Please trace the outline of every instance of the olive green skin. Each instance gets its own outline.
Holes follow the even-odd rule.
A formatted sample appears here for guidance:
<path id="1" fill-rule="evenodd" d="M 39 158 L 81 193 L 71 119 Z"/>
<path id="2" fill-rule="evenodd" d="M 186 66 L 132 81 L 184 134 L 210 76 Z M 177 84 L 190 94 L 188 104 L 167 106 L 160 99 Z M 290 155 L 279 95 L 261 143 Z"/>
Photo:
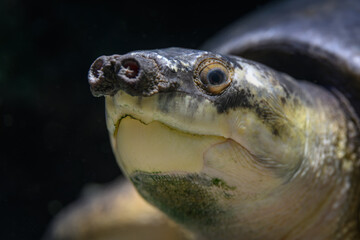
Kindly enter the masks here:
<path id="1" fill-rule="evenodd" d="M 360 18 L 358 13 L 360 9 L 360 2 L 355 0 L 319 0 L 315 1 L 305 0 L 303 1 L 283 1 L 253 13 L 226 28 L 205 43 L 203 48 L 225 54 L 241 56 L 264 64 L 298 79 L 304 79 L 327 87 L 330 91 L 335 89 L 345 95 L 348 102 L 343 104 L 343 108 L 350 109 L 346 105 L 351 104 L 350 116 L 359 127 L 360 101 L 360 33 Z M 360 195 L 359 184 L 360 180 L 359 169 L 356 169 L 352 183 L 355 195 Z M 352 210 L 360 220 L 359 198 L 356 198 Z M 353 139 L 355 146 L 359 146 L 358 137 Z M 360 224 L 358 219 L 357 228 L 360 232 Z"/>
<path id="2" fill-rule="evenodd" d="M 224 54 L 236 55 L 262 63 L 277 70 L 288 74 L 297 79 L 305 79 L 317 84 L 335 88 L 345 94 L 358 115 L 360 111 L 359 93 L 360 89 L 360 33 L 360 18 L 358 13 L 360 9 L 360 2 L 355 0 L 300 0 L 289 0 L 270 5 L 252 13 L 229 26 L 207 41 L 202 48 L 208 50 Z"/>
<path id="3" fill-rule="evenodd" d="M 96 60 L 91 68 L 89 78 L 94 95 L 105 95 L 107 124 L 114 153 L 121 168 L 143 198 L 200 238 L 211 239 L 236 239 L 240 235 L 247 239 L 345 239 L 357 239 L 359 235 L 358 225 L 359 189 L 359 131 L 356 114 L 348 101 L 339 91 L 332 91 L 305 81 L 298 81 L 285 74 L 279 73 L 261 64 L 233 56 L 228 56 L 204 51 L 175 48 L 144 51 L 136 51 L 123 55 L 103 56 Z M 198 81 L 206 61 L 210 66 L 214 62 L 223 64 L 231 81 L 221 92 L 211 91 L 205 80 Z M 206 138 L 212 143 L 204 149 L 201 160 L 184 152 L 182 160 L 178 152 L 169 153 L 167 149 L 177 145 L 182 149 L 190 148 L 195 137 L 194 144 Z M 138 63 L 142 69 L 136 77 L 128 77 L 123 63 L 130 60 Z M 166 146 L 167 139 L 159 138 L 153 139 L 152 134 L 180 140 Z M 158 130 L 169 134 L 159 134 L 147 130 L 159 125 Z M 201 163 L 190 167 L 176 163 L 186 161 L 190 164 Z M 164 142 L 162 149 L 152 141 Z M 165 160 L 158 161 L 162 151 L 165 155 Z M 144 145 L 149 145 L 158 151 L 154 152 Z M 144 155 L 135 153 L 144 151 Z M 144 137 L 148 142 L 141 142 Z M 129 133 L 128 128 L 135 130 Z"/>
<path id="4" fill-rule="evenodd" d="M 241 236 L 246 239 L 360 239 L 359 215 L 360 195 L 359 126 L 358 117 L 360 106 L 359 102 L 360 80 L 360 35 L 355 33 L 360 32 L 359 1 L 316 1 L 306 0 L 302 1 L 289 1 L 258 12 L 231 26 L 205 44 L 203 48 L 212 50 L 208 52 L 176 48 L 147 51 L 137 51 L 123 55 L 104 56 L 96 60 L 90 69 L 89 77 L 92 93 L 96 96 L 106 96 L 108 125 L 111 138 L 115 137 L 122 120 L 131 117 L 140 117 L 132 112 L 117 116 L 113 110 L 117 107 L 129 111 L 121 102 L 131 99 L 134 108 L 140 110 L 142 105 L 156 103 L 155 112 L 162 116 L 173 116 L 180 111 L 188 119 L 199 120 L 198 113 L 210 106 L 214 117 L 230 118 L 233 112 L 254 112 L 254 123 L 263 127 L 275 141 L 284 144 L 290 158 L 277 158 L 273 161 L 259 161 L 261 171 L 268 172 L 282 180 L 272 193 L 272 197 L 256 203 L 257 212 L 237 212 L 243 202 L 237 202 L 241 188 L 233 182 L 208 175 L 191 173 L 174 177 L 168 173 L 143 171 L 139 170 L 127 175 L 143 198 L 154 205 L 168 216 L 193 233 L 192 237 L 199 239 L 237 239 Z M 285 115 L 289 117 L 299 130 L 297 137 L 293 126 L 268 119 L 279 119 L 278 111 L 274 111 L 273 102 L 259 101 L 266 93 L 258 87 L 241 85 L 237 80 L 221 94 L 210 94 L 194 83 L 199 61 L 210 58 L 222 59 L 234 71 L 241 71 L 250 67 L 256 68 L 267 84 L 270 93 L 277 85 L 276 100 Z M 114 74 L 114 66 L 121 66 L 124 59 L 135 59 L 144 70 L 135 81 L 127 81 L 123 76 Z M 302 120 L 296 117 L 309 110 L 311 130 L 303 134 Z M 272 156 L 282 156 L 282 152 L 275 145 L 264 149 Z M 190 98 L 190 106 L 185 112 L 177 103 L 183 100 L 185 95 Z M 305 158 L 297 147 L 306 141 L 310 142 Z M 185 120 L 184 129 L 195 134 L 204 133 L 196 129 L 197 123 L 191 129 Z M 260 199 L 256 194 L 246 197 L 255 201 Z M 118 159 L 120 166 L 124 169 L 123 161 Z M 316 84 L 299 81 L 294 79 L 305 80 Z M 253 62 L 235 56 L 255 60 Z M 119 154 L 113 145 L 115 155 Z M 275 71 L 261 64 L 272 67 Z M 250 131 L 247 138 L 252 136 Z"/>

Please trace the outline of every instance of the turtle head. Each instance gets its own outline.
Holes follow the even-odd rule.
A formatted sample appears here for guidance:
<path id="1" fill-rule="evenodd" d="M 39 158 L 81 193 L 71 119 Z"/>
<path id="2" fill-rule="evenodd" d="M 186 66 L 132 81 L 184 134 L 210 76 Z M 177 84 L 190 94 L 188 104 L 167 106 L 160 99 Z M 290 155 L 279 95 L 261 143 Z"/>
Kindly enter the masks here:
<path id="1" fill-rule="evenodd" d="M 278 203 L 284 190 L 284 185 L 294 177 L 302 164 L 307 153 L 308 124 L 311 113 L 311 101 L 290 77 L 277 73 L 262 65 L 236 57 L 225 56 L 209 52 L 176 48 L 158 50 L 138 51 L 122 55 L 102 56 L 93 63 L 89 72 L 89 81 L 92 93 L 96 96 L 105 96 L 107 124 L 113 149 L 120 167 L 142 196 L 178 222 L 201 233 L 222 236 L 225 232 L 230 239 L 232 231 L 227 230 L 242 224 L 248 233 L 255 231 L 251 223 L 260 219 L 261 210 L 271 208 L 274 212 L 284 209 L 285 198 Z"/>
<path id="2" fill-rule="evenodd" d="M 297 90 L 296 83 L 285 75 L 278 74 L 262 65 L 239 58 L 219 55 L 210 52 L 177 48 L 146 51 L 137 51 L 123 55 L 101 56 L 93 63 L 89 72 L 89 81 L 93 95 L 106 97 L 108 127 L 111 135 L 116 138 L 121 121 L 125 118 L 146 126 L 155 122 L 180 132 L 193 135 L 218 137 L 233 141 L 245 148 L 260 162 L 265 165 L 284 173 L 281 169 L 288 173 L 288 169 L 294 169 L 300 162 L 289 154 L 298 156 L 303 150 L 303 141 L 287 141 L 296 135 L 298 139 L 305 127 L 306 112 L 301 106 L 303 99 L 302 93 Z M 157 167 L 148 160 L 154 171 L 162 171 L 161 166 Z M 295 113 L 293 104 L 298 104 L 297 108 Z M 292 150 L 283 155 L 290 146 Z M 151 146 L 151 141 L 146 144 Z M 294 149 L 299 149 L 295 154 Z"/>

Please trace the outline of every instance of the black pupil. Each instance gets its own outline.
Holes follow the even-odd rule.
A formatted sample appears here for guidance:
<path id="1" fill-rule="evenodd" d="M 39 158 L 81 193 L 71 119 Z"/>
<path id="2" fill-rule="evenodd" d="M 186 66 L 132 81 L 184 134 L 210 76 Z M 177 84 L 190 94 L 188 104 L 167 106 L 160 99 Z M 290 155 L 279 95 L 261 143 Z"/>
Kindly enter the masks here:
<path id="1" fill-rule="evenodd" d="M 210 71 L 209 71 L 207 75 L 208 82 L 213 85 L 218 85 L 224 83 L 226 80 L 226 76 L 224 72 L 220 69 L 214 69 Z"/>

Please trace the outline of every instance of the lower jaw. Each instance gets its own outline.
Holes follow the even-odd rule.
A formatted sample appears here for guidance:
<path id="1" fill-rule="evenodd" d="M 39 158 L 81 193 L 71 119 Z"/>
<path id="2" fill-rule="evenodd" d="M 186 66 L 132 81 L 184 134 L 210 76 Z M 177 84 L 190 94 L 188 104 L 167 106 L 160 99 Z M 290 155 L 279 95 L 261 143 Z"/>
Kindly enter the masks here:
<path id="1" fill-rule="evenodd" d="M 214 232 L 218 231 L 220 226 L 234 221 L 235 217 L 227 201 L 231 201 L 231 195 L 230 190 L 226 190 L 218 185 L 215 180 L 204 174 L 183 174 L 181 175 L 173 174 L 150 173 L 138 171 L 132 173 L 129 177 L 132 182 L 142 196 L 149 202 L 180 224 L 195 232 L 202 234 L 209 231 Z"/>
<path id="2" fill-rule="evenodd" d="M 128 176 L 136 171 L 153 172 L 173 172 L 200 173 L 204 167 L 203 153 L 213 145 L 225 141 L 223 137 L 195 135 L 178 131 L 169 127 L 162 123 L 155 121 L 148 124 L 145 124 L 139 120 L 129 117 L 125 117 L 120 121 L 115 138 L 114 150 L 119 165 Z"/>
<path id="3" fill-rule="evenodd" d="M 217 178 L 213 178 L 204 173 L 204 154 L 209 148 L 227 140 L 221 137 L 196 135 L 178 131 L 159 122 L 153 122 L 145 124 L 139 120 L 129 117 L 125 117 L 120 121 L 115 138 L 114 150 L 119 164 L 125 174 L 132 182 L 140 194 L 149 202 L 157 207 L 175 221 L 196 232 L 200 232 L 205 229 L 217 228 L 218 224 L 222 224 L 231 218 L 231 212 L 225 207 L 230 205 L 225 203 L 233 196 L 233 189 L 228 187 Z"/>

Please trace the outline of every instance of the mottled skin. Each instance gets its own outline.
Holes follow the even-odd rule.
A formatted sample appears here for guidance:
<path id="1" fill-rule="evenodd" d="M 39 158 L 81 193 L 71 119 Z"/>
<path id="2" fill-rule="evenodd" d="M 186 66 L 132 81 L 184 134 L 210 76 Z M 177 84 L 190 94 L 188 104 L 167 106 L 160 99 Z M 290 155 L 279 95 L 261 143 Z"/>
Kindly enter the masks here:
<path id="1" fill-rule="evenodd" d="M 100 195 L 94 200 L 80 202 L 77 212 L 71 211 L 58 218 L 49 234 L 49 239 L 114 239 L 132 239 L 150 224 L 157 239 L 271 239 L 360 239 L 359 207 L 360 203 L 360 187 L 359 126 L 357 114 L 360 108 L 358 97 L 360 73 L 359 16 L 360 2 L 348 0 L 305 0 L 300 3 L 290 1 L 249 17 L 245 22 L 235 24 L 205 46 L 216 51 L 203 51 L 175 48 L 132 52 L 124 55 L 102 56 L 94 62 L 89 72 L 89 80 L 94 96 L 105 96 L 107 124 L 113 149 L 120 167 L 142 197 L 156 208 L 146 204 L 129 186 L 128 195 L 123 191 L 115 195 L 121 199 L 121 195 L 132 196 L 125 201 L 113 201 Z M 226 81 L 212 84 L 202 80 L 205 72 L 215 66 L 226 75 Z M 91 219 L 116 219 L 112 225 L 105 221 L 88 224 Z M 281 71 L 276 71 L 264 65 L 236 56 L 241 56 L 261 62 Z M 173 226 L 167 217 L 175 221 L 185 232 Z M 104 207 L 118 211 L 94 211 Z M 128 209 L 139 209 L 129 214 L 121 214 Z M 145 233 L 137 238 L 151 237 Z M 144 222 L 144 212 L 150 213 Z"/>
<path id="2" fill-rule="evenodd" d="M 95 62 L 89 77 L 93 93 L 106 96 L 107 121 L 114 151 L 120 165 L 142 196 L 176 221 L 195 233 L 208 239 L 237 239 L 242 236 L 246 239 L 352 239 L 358 238 L 358 176 L 358 129 L 347 103 L 340 93 L 335 94 L 305 81 L 296 81 L 284 74 L 278 73 L 260 64 L 236 57 L 223 56 L 209 52 L 176 48 L 148 51 L 139 51 L 120 56 L 101 57 Z M 171 154 L 167 157 L 167 167 L 144 152 L 144 166 L 130 157 L 141 158 L 142 156 L 128 154 L 126 148 L 134 147 L 125 143 L 128 139 L 122 139 L 121 133 L 135 138 L 137 133 L 127 135 L 125 127 L 131 128 L 131 124 L 148 126 L 165 125 L 173 135 L 180 133 L 198 142 L 205 138 L 212 139 L 204 148 L 201 159 L 194 158 L 193 162 L 201 161 L 201 166 L 185 169 L 180 166 L 173 166 Z M 216 94 L 206 91 L 196 83 L 197 68 L 205 59 L 218 59 L 230 68 L 231 83 L 223 92 Z M 125 58 L 139 62 L 141 70 L 135 78 L 128 78 L 118 70 Z M 103 90 L 108 82 L 119 83 L 119 88 L 108 92 Z M 150 79 L 144 61 L 155 63 L 156 68 L 148 68 L 156 78 Z M 184 140 L 177 140 L 178 148 L 186 148 L 189 144 Z M 226 189 L 213 184 L 213 178 L 225 183 Z M 150 138 L 145 127 L 140 134 L 142 138 Z M 135 146 L 136 151 L 142 151 L 142 146 Z M 152 146 L 151 139 L 147 145 Z"/>

